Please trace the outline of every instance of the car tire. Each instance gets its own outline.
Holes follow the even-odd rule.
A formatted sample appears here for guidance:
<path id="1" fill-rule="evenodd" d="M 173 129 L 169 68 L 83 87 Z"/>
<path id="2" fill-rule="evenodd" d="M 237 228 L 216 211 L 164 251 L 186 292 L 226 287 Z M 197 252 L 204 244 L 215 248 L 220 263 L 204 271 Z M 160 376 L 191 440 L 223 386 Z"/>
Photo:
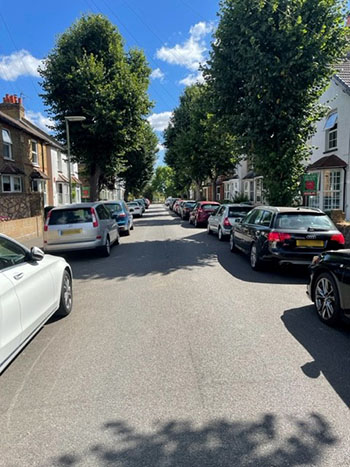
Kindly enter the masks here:
<path id="1" fill-rule="evenodd" d="M 72 309 L 73 302 L 72 279 L 70 274 L 68 270 L 65 270 L 63 274 L 61 291 L 60 302 L 59 308 L 56 313 L 58 317 L 59 316 L 63 317 L 69 315 Z"/>
<path id="2" fill-rule="evenodd" d="M 314 280 L 314 289 L 313 293 L 317 315 L 322 322 L 331 326 L 336 324 L 340 321 L 342 313 L 340 305 L 340 300 L 337 286 L 335 281 L 331 274 L 326 272 L 321 274 Z"/>
<path id="3" fill-rule="evenodd" d="M 101 248 L 101 255 L 104 257 L 109 257 L 111 253 L 111 246 L 109 237 L 107 236 L 105 245 L 102 247 Z M 119 235 L 117 239 L 115 242 L 117 244 L 119 244 Z"/>
<path id="4" fill-rule="evenodd" d="M 130 236 L 130 231 L 131 227 L 129 225 L 129 229 L 128 227 L 127 231 L 125 231 L 125 236 Z"/>
<path id="5" fill-rule="evenodd" d="M 195 218 L 194 225 L 197 229 L 199 226 L 199 224 L 197 218 Z"/>
<path id="6" fill-rule="evenodd" d="M 208 235 L 212 235 L 212 230 L 210 228 L 209 222 L 207 225 L 207 233 Z"/>
<path id="7" fill-rule="evenodd" d="M 134 224 L 133 223 L 130 227 L 130 230 L 134 230 Z"/>
<path id="8" fill-rule="evenodd" d="M 237 249 L 235 245 L 235 242 L 233 233 L 231 231 L 230 238 L 230 251 L 233 253 L 237 251 Z"/>
<path id="9" fill-rule="evenodd" d="M 222 230 L 220 226 L 218 229 L 218 237 L 219 241 L 223 241 L 221 242 L 225 241 L 225 236 L 222 232 Z"/>
<path id="10" fill-rule="evenodd" d="M 253 242 L 250 249 L 250 253 L 249 255 L 251 268 L 256 271 L 261 269 L 262 265 L 262 261 L 260 258 L 258 251 L 257 246 L 255 242 Z"/>

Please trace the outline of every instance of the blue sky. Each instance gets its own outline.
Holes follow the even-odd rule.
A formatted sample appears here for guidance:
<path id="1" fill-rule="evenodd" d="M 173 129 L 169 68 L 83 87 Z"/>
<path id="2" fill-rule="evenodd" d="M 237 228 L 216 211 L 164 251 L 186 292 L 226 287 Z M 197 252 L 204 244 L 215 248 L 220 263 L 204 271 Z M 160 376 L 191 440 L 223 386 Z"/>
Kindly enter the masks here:
<path id="1" fill-rule="evenodd" d="M 155 104 L 150 121 L 160 137 L 172 110 L 178 103 L 178 98 L 186 85 L 201 79 L 198 69 L 198 63 L 203 62 L 207 56 L 213 28 L 217 20 L 218 0 L 61 0 L 57 2 L 38 0 L 32 2 L 18 0 L 14 2 L 2 2 L 0 16 L 0 98 L 7 93 L 23 96 L 27 117 L 43 128 L 48 121 L 44 106 L 39 96 L 41 89 L 36 69 L 40 62 L 54 46 L 57 35 L 63 32 L 78 18 L 85 13 L 103 13 L 117 26 L 125 40 L 126 48 L 137 46 L 144 50 L 153 72 L 149 93 Z M 162 162 L 164 151 L 159 152 L 159 162 Z"/>

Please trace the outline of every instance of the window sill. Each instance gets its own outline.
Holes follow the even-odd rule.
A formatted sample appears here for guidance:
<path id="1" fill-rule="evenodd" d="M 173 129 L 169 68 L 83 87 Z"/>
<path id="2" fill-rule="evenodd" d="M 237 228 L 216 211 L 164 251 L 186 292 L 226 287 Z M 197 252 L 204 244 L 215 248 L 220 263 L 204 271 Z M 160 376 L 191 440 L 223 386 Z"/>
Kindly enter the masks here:
<path id="1" fill-rule="evenodd" d="M 322 153 L 325 154 L 333 152 L 338 151 L 338 148 L 334 148 L 327 150 Z"/>
<path id="2" fill-rule="evenodd" d="M 5 159 L 3 160 L 12 161 L 14 162 L 14 159 L 13 158 L 9 158 L 4 156 L 3 158 Z"/>

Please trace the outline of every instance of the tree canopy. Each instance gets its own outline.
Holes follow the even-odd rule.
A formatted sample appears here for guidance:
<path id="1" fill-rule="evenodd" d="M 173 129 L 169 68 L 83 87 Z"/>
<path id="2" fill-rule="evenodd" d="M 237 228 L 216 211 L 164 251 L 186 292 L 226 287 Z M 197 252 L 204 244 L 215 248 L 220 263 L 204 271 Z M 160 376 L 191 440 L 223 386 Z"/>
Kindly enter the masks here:
<path id="1" fill-rule="evenodd" d="M 131 157 L 144 145 L 145 131 L 145 119 L 152 106 L 147 93 L 150 71 L 143 52 L 137 49 L 125 51 L 122 37 L 114 25 L 104 16 L 91 14 L 82 17 L 58 38 L 56 45 L 46 59 L 40 73 L 43 79 L 43 101 L 49 108 L 54 121 L 57 134 L 62 141 L 66 141 L 65 126 L 65 116 L 80 115 L 86 117 L 85 123 L 70 123 L 72 153 L 77 161 L 84 164 L 86 170 L 90 176 L 91 198 L 96 200 L 104 180 L 110 180 L 124 164 L 128 167 L 127 154 Z"/>
<path id="2" fill-rule="evenodd" d="M 300 176 L 304 169 L 303 161 L 309 154 L 307 141 L 314 131 L 315 122 L 323 115 L 324 109 L 318 104 L 318 100 L 328 84 L 333 72 L 332 66 L 341 58 L 346 43 L 343 10 L 342 4 L 337 0 L 221 0 L 219 15 L 220 19 L 209 61 L 204 71 L 205 78 L 213 90 L 216 112 L 220 119 L 229 127 L 244 155 L 252 158 L 256 169 L 264 178 L 264 184 L 269 202 L 277 205 L 290 204 L 296 195 Z"/>

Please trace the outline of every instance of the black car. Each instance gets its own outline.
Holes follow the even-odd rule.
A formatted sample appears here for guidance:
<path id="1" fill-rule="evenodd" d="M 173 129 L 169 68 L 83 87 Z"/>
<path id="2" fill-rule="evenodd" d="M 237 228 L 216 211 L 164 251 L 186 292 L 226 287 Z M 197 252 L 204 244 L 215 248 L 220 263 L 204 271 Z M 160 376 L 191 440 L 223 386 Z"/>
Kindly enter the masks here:
<path id="1" fill-rule="evenodd" d="M 322 321 L 330 325 L 336 324 L 339 321 L 344 318 L 350 319 L 350 250 L 343 250 L 339 251 L 328 251 L 318 256 L 315 256 L 310 267 L 311 274 L 309 283 L 307 288 L 307 292 L 310 298 L 315 304 L 316 310 L 319 317 Z"/>
<path id="2" fill-rule="evenodd" d="M 288 264 L 309 265 L 315 255 L 319 254 L 326 250 L 334 250 L 343 249 L 345 242 L 344 237 L 337 229 L 329 217 L 319 209 L 260 206 L 255 208 L 240 222 L 235 224 L 230 235 L 230 245 L 231 251 L 238 249 L 249 255 L 251 267 L 256 270 L 266 262 L 275 262 L 279 264 Z"/>
<path id="3" fill-rule="evenodd" d="M 183 220 L 188 219 L 189 219 L 190 212 L 193 210 L 196 205 L 196 201 L 188 200 L 184 201 L 183 201 L 182 205 L 180 208 L 180 215 Z"/>

